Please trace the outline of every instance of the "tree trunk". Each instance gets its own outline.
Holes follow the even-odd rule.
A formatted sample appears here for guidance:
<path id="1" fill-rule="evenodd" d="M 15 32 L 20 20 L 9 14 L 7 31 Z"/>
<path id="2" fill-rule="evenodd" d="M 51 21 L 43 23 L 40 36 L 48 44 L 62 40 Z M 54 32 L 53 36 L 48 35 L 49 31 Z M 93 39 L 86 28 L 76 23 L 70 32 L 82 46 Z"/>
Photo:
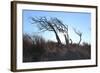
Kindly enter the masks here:
<path id="1" fill-rule="evenodd" d="M 56 31 L 53 32 L 55 33 L 58 44 L 61 44 L 61 41 Z"/>
<path id="2" fill-rule="evenodd" d="M 49 25 L 53 30 L 56 36 L 56 37 L 58 44 L 62 44 L 60 39 L 58 35 L 56 30 L 55 29 L 52 24 L 48 23 Z"/>
<path id="3" fill-rule="evenodd" d="M 70 44 L 74 43 L 73 42 L 72 39 L 70 39 L 71 43 Z"/>
<path id="4" fill-rule="evenodd" d="M 67 37 L 65 36 L 67 35 L 64 35 L 66 44 L 68 46 L 69 45 L 69 41 Z"/>
<path id="5" fill-rule="evenodd" d="M 80 35 L 80 39 L 78 45 L 80 45 L 82 39 Z"/>

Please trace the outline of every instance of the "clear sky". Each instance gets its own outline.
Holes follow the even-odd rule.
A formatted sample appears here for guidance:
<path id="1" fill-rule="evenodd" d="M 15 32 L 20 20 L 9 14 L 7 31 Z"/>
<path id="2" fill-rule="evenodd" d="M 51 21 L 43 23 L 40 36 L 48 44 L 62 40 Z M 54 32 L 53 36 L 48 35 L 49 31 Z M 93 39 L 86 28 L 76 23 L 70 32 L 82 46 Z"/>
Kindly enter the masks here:
<path id="1" fill-rule="evenodd" d="M 82 13 L 76 12 L 62 12 L 58 11 L 60 12 L 56 11 L 58 12 L 54 11 L 41 11 L 27 10 L 23 10 L 23 33 L 26 33 L 32 35 L 38 35 L 43 36 L 46 40 L 50 39 L 48 40 L 52 40 L 56 41 L 56 38 L 54 32 L 46 31 L 47 32 L 42 32 L 40 33 L 38 29 L 37 24 L 32 24 L 31 16 L 32 17 L 37 17 L 44 16 L 48 18 L 55 17 L 56 17 L 62 21 L 65 25 L 68 25 L 69 29 L 68 33 L 69 31 L 69 34 L 70 38 L 74 41 L 73 42 L 77 43 L 79 40 L 79 36 L 77 35 L 76 34 L 73 29 L 74 27 L 77 31 L 78 29 L 81 33 L 82 31 L 82 42 L 85 42 L 90 43 L 91 41 L 91 14 L 89 13 L 84 13 L 80 12 Z M 64 39 L 63 35 L 60 33 L 59 34 L 60 38 L 62 42 L 65 42 Z"/>

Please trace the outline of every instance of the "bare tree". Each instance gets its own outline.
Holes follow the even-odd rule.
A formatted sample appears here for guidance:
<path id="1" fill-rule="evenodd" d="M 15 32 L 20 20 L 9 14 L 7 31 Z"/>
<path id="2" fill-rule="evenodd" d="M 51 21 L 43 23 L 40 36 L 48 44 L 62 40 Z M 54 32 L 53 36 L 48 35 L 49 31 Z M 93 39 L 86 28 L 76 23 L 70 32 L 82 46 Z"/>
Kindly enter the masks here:
<path id="1" fill-rule="evenodd" d="M 57 25 L 58 26 L 56 26 L 58 31 L 63 33 L 64 35 L 65 40 L 67 47 L 69 44 L 69 38 L 68 29 L 68 25 L 65 25 L 62 21 L 57 18 L 53 18 L 51 19 L 53 23 Z"/>
<path id="2" fill-rule="evenodd" d="M 78 31 L 74 28 L 74 32 L 80 37 L 80 39 L 78 43 L 78 45 L 80 45 L 82 38 L 82 32 Z"/>
<path id="3" fill-rule="evenodd" d="M 53 31 L 55 33 L 58 44 L 61 44 L 61 41 L 57 33 L 58 29 L 57 31 L 58 27 L 58 26 L 56 22 L 53 22 L 52 18 L 48 20 L 46 17 L 32 17 L 33 24 L 37 23 L 38 25 L 39 30 L 44 31 Z"/>
<path id="4" fill-rule="evenodd" d="M 37 23 L 38 24 L 38 28 L 42 31 L 53 31 L 55 33 L 57 41 L 58 41 L 58 44 L 61 44 L 61 41 L 57 33 L 58 32 L 62 32 L 64 34 L 65 40 L 67 47 L 69 44 L 69 39 L 70 41 L 68 31 L 68 25 L 65 25 L 62 21 L 55 17 L 49 19 L 49 20 L 45 17 L 32 17 L 33 24 Z"/>

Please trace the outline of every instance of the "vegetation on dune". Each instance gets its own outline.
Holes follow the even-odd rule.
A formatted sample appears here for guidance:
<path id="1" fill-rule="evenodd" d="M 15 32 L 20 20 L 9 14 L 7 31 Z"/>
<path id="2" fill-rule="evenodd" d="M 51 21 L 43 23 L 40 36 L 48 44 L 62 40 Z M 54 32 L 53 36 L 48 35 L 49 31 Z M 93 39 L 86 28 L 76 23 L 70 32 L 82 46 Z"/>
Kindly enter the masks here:
<path id="1" fill-rule="evenodd" d="M 31 37 L 30 36 L 28 35 L 23 35 L 29 37 L 30 37 L 29 39 L 28 37 L 26 41 L 26 39 L 27 38 L 23 38 L 24 42 L 23 40 L 23 58 L 24 56 L 23 62 L 32 62 L 36 61 L 34 62 L 39 61 L 48 61 L 63 60 L 74 60 L 85 59 L 89 59 L 91 58 L 90 54 L 91 56 L 91 45 L 86 43 L 84 43 L 81 45 L 79 45 L 75 43 L 67 45 L 65 44 L 58 44 L 57 42 L 51 41 L 45 41 L 45 39 L 43 37 L 35 35 Z M 30 44 L 29 46 L 30 39 L 31 38 L 31 43 Z M 27 45 L 25 44 L 28 43 Z"/>

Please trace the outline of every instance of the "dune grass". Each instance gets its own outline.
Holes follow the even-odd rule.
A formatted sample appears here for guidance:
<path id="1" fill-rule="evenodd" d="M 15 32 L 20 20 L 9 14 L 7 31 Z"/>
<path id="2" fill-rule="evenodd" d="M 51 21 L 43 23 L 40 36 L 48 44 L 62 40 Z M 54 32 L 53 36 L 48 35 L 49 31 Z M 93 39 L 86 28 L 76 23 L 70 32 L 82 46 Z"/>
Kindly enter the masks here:
<path id="1" fill-rule="evenodd" d="M 67 60 L 75 60 L 86 59 L 90 59 L 91 57 L 91 45 L 86 43 L 85 41 L 82 45 L 77 45 L 79 44 L 75 43 L 70 44 L 69 42 L 69 45 L 61 44 L 56 43 L 58 42 L 50 41 L 51 40 L 46 41 L 42 36 L 34 35 L 31 37 L 28 35 L 23 35 L 23 62 L 31 62 L 46 61 L 52 61 Z"/>

